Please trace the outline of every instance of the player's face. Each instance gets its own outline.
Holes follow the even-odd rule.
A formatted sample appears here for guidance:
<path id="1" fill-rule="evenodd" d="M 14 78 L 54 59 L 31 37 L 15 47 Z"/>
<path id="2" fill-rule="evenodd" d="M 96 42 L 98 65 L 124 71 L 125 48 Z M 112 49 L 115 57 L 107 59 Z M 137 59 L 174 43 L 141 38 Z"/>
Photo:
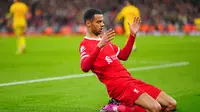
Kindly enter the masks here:
<path id="1" fill-rule="evenodd" d="M 92 33 L 93 33 L 98 36 L 99 35 L 103 32 L 104 24 L 104 18 L 102 14 L 96 14 L 95 13 L 94 18 L 91 22 L 91 29 Z"/>

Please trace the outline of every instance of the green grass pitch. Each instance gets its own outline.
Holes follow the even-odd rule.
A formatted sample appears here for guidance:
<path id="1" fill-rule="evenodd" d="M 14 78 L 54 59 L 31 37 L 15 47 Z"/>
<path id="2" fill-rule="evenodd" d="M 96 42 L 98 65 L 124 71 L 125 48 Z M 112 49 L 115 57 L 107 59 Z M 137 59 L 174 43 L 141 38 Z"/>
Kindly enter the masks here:
<path id="1" fill-rule="evenodd" d="M 131 71 L 132 76 L 154 85 L 160 88 L 172 96 L 177 100 L 177 112 L 196 112 L 200 111 L 200 54 L 200 38 L 197 36 L 186 36 L 182 37 L 172 36 L 162 36 L 158 37 L 152 36 L 141 36 L 137 38 L 137 51 L 131 54 L 128 61 L 122 62 L 127 69 L 134 68 L 183 62 L 188 62 L 189 64 L 184 66 L 170 67 L 135 71 Z M 94 75 L 89 77 L 83 77 L 34 83 L 6 86 L 0 86 L 0 112 L 98 112 L 101 107 L 107 103 L 109 98 L 104 85 L 98 81 L 98 80 Z M 16 42 L 15 38 L 4 38 L 0 35 L 0 84 L 21 81 L 53 77 L 81 74 L 84 73 L 80 70 L 79 59 L 79 51 L 78 53 L 79 43 L 82 41 L 83 35 L 77 36 L 64 36 L 61 38 L 54 36 L 39 36 L 36 38 L 31 37 L 27 38 L 27 53 L 23 55 L 15 55 L 16 46 Z M 117 36 L 113 42 L 122 48 L 125 43 L 126 39 L 124 36 Z"/>

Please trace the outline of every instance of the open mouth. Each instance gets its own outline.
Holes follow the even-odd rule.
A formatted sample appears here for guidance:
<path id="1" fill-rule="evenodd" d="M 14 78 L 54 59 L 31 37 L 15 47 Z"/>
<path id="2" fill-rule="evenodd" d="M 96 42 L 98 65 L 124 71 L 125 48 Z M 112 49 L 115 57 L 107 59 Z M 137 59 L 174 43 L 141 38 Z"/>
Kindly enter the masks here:
<path id="1" fill-rule="evenodd" d="M 103 32 L 103 28 L 100 28 L 100 32 Z"/>

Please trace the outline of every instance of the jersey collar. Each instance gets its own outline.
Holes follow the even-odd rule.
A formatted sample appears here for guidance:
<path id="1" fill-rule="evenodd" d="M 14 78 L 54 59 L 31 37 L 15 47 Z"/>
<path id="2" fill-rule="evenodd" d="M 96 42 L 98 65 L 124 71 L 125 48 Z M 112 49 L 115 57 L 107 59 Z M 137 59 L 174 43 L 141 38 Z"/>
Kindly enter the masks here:
<path id="1" fill-rule="evenodd" d="M 97 41 L 101 40 L 100 36 L 99 38 L 90 38 L 86 36 L 83 38 L 90 40 L 97 40 Z"/>

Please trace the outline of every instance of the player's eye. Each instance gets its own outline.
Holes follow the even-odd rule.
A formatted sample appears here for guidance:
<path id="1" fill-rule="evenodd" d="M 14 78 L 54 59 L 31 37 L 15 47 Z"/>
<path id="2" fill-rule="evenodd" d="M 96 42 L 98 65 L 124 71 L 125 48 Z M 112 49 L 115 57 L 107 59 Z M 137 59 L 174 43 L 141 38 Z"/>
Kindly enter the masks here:
<path id="1" fill-rule="evenodd" d="M 104 21 L 100 20 L 98 21 L 96 22 L 99 23 L 103 22 Z"/>

